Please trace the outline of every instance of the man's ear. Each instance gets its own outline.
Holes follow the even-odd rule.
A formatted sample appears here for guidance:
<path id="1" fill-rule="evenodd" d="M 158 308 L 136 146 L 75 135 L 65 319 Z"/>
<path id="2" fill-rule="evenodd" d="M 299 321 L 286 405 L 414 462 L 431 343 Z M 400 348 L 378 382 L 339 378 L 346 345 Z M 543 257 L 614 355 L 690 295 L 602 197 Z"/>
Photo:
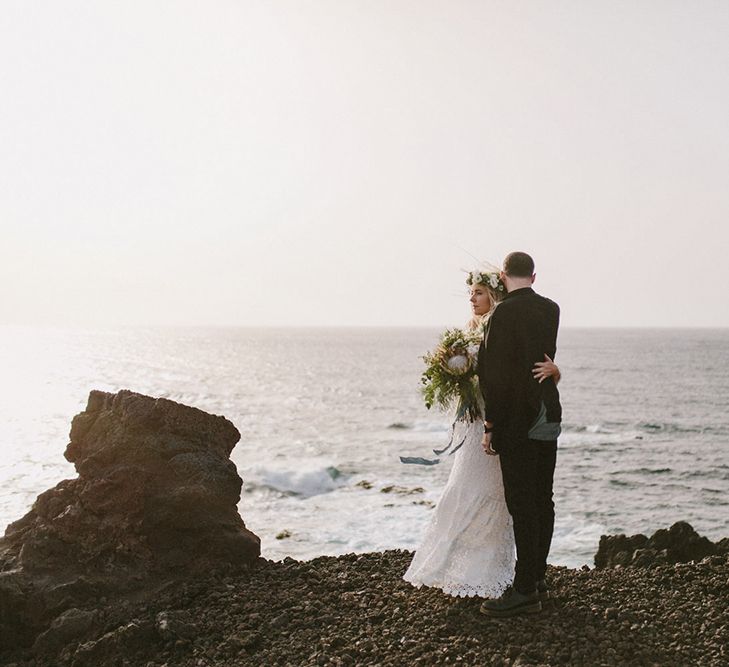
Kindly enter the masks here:
<path id="1" fill-rule="evenodd" d="M 533 284 L 535 281 L 536 277 L 536 273 L 533 273 L 531 277 L 531 283 Z"/>

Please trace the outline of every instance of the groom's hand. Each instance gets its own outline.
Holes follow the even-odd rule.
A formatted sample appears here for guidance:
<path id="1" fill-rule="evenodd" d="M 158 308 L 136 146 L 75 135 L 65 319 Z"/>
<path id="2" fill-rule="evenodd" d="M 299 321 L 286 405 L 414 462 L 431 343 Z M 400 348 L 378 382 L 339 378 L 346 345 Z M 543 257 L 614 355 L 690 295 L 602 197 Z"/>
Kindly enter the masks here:
<path id="1" fill-rule="evenodd" d="M 492 437 L 492 433 L 488 432 L 483 434 L 482 445 L 484 450 L 487 455 L 497 455 L 497 452 L 492 448 L 491 443 Z"/>

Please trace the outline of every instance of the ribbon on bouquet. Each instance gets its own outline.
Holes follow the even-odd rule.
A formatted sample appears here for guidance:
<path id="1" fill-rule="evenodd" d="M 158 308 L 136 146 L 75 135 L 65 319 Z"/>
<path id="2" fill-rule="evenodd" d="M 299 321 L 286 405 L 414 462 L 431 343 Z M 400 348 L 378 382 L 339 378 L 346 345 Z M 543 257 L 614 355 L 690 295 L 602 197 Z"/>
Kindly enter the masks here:
<path id="1" fill-rule="evenodd" d="M 432 450 L 435 455 L 440 457 L 442 455 L 451 456 L 463 446 L 468 435 L 468 430 L 459 443 L 454 448 L 456 425 L 460 422 L 465 421 L 466 412 L 465 408 L 460 408 L 452 425 L 448 444 L 444 448 Z M 429 459 L 422 457 L 406 457 L 400 456 L 400 461 L 404 464 L 429 465 L 435 465 L 441 462 L 441 458 Z"/>

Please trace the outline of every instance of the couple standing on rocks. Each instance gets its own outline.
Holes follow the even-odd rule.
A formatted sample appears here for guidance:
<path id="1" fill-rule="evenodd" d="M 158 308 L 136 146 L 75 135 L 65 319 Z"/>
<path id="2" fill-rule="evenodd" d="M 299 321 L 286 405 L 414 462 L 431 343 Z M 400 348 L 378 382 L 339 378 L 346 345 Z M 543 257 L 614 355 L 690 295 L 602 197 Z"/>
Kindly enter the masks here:
<path id="1" fill-rule="evenodd" d="M 561 374 L 554 362 L 560 310 L 556 303 L 533 292 L 534 262 L 525 252 L 513 252 L 506 257 L 501 272 L 471 272 L 467 280 L 474 317 L 469 327 L 473 330 L 483 326 L 485 332 L 478 351 L 477 370 L 483 419 L 467 422 L 463 445 L 457 450 L 451 473 L 420 547 L 403 578 L 416 586 L 436 587 L 451 595 L 486 597 L 480 609 L 484 615 L 500 617 L 539 612 L 550 595 L 545 575 L 554 524 L 553 481 L 561 419 L 561 408 L 557 386 Z"/>

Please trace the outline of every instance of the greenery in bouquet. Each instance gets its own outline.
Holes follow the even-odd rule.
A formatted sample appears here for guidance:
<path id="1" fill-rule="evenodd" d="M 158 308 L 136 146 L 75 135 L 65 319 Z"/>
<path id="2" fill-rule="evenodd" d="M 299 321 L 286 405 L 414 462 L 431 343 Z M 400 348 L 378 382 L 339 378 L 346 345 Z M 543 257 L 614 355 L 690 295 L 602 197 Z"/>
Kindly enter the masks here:
<path id="1" fill-rule="evenodd" d="M 446 411 L 455 409 L 456 419 L 474 421 L 482 416 L 479 406 L 479 389 L 476 368 L 478 350 L 482 335 L 481 329 L 470 331 L 454 328 L 444 331 L 435 349 L 423 356 L 426 368 L 421 377 L 422 386 L 421 391 L 428 410 L 434 405 Z"/>

